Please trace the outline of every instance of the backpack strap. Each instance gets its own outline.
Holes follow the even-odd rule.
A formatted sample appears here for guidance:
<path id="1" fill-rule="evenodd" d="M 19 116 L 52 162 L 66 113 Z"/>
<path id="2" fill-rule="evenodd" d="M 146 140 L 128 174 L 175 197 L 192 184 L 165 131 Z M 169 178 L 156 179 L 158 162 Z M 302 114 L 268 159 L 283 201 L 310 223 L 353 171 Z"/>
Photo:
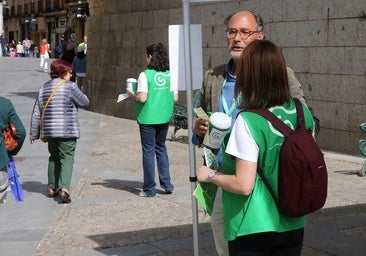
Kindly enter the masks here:
<path id="1" fill-rule="evenodd" d="M 297 118 L 297 128 L 304 129 L 306 129 L 305 122 L 304 114 L 302 104 L 300 100 L 296 98 L 294 98 L 295 106 L 296 106 Z"/>

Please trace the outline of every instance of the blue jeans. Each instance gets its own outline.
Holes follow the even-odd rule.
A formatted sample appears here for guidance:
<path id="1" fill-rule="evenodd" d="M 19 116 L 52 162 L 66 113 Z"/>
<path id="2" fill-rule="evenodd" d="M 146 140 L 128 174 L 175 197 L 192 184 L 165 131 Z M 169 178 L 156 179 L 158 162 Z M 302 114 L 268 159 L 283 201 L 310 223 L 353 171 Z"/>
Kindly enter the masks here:
<path id="1" fill-rule="evenodd" d="M 2 55 L 3 57 L 7 56 L 7 46 L 2 44 L 1 45 Z"/>
<path id="2" fill-rule="evenodd" d="M 149 196 L 155 196 L 156 192 L 155 189 L 156 185 L 155 180 L 155 156 L 156 156 L 159 178 L 161 188 L 167 191 L 171 191 L 175 188 L 171 182 L 169 167 L 169 161 L 165 143 L 169 126 L 169 122 L 165 124 L 155 124 L 149 125 L 139 124 L 140 136 L 141 137 L 143 168 L 144 178 L 143 191 Z"/>

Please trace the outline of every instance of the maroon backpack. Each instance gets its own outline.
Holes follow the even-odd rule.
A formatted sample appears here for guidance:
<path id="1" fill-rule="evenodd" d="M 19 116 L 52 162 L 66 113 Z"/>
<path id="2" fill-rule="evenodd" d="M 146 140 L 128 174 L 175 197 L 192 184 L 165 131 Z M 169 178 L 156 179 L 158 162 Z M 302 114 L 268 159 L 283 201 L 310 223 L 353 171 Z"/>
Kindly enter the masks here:
<path id="1" fill-rule="evenodd" d="M 280 150 L 278 182 L 279 198 L 277 198 L 262 170 L 258 169 L 258 173 L 278 206 L 279 212 L 285 216 L 294 217 L 302 216 L 310 213 L 322 208 L 325 203 L 327 195 L 327 170 L 323 154 L 312 136 L 311 131 L 306 129 L 304 115 L 300 100 L 294 98 L 297 112 L 297 127 L 295 131 L 291 129 L 271 112 L 263 108 L 249 109 L 244 111 L 257 113 L 268 120 L 280 131 L 286 136 Z"/>

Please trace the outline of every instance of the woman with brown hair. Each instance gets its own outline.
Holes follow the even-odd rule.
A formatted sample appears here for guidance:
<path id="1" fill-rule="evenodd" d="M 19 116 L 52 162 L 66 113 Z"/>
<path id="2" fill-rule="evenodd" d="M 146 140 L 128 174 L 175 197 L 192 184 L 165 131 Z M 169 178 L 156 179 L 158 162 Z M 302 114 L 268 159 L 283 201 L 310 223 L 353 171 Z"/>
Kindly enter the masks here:
<path id="1" fill-rule="evenodd" d="M 225 232 L 225 237 L 229 242 L 229 254 L 234 256 L 245 255 L 271 255 L 294 256 L 301 255 L 303 237 L 304 233 L 305 217 L 287 217 L 279 213 L 276 203 L 268 191 L 261 178 L 257 175 L 257 168 L 261 168 L 278 197 L 278 189 L 277 180 L 279 169 L 279 154 L 285 136 L 276 129 L 264 118 L 256 113 L 246 112 L 241 112 L 237 117 L 231 133 L 225 140 L 223 144 L 222 173 L 212 170 L 205 166 L 200 167 L 197 178 L 199 182 L 212 182 L 223 188 L 223 197 Z M 239 99 L 238 110 L 244 110 L 250 108 L 266 108 L 282 120 L 292 129 L 297 126 L 297 116 L 295 103 L 290 94 L 286 63 L 279 47 L 267 40 L 255 40 L 244 49 L 240 57 L 235 88 L 235 98 Z M 305 118 L 306 128 L 314 131 L 314 123 L 311 113 L 306 105 L 302 102 Z"/>
<path id="2" fill-rule="evenodd" d="M 62 203 L 70 203 L 71 199 L 69 193 L 72 173 L 73 169 L 74 157 L 77 141 L 80 136 L 80 128 L 78 120 L 78 108 L 88 106 L 89 100 L 87 96 L 81 92 L 79 88 L 75 83 L 70 81 L 72 66 L 64 60 L 56 60 L 52 62 L 50 75 L 51 79 L 40 88 L 38 96 L 35 103 L 31 119 L 30 134 L 30 143 L 33 144 L 35 139 L 41 139 L 48 142 L 49 159 L 48 168 L 48 196 L 53 197 L 59 195 Z"/>

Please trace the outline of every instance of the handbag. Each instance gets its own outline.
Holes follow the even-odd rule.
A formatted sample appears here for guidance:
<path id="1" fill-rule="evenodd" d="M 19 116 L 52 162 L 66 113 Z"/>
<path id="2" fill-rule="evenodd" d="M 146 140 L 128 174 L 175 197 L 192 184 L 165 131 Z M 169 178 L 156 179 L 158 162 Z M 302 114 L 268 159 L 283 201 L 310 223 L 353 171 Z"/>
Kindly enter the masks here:
<path id="1" fill-rule="evenodd" d="M 44 56 L 45 54 L 45 59 L 49 59 L 49 55 L 48 50 L 45 50 Z"/>
<path id="2" fill-rule="evenodd" d="M 44 54 L 45 55 L 45 59 L 49 59 L 50 57 L 50 46 L 51 45 L 47 44 L 47 47 Z"/>
<path id="3" fill-rule="evenodd" d="M 42 139 L 41 136 L 42 128 L 43 118 L 47 107 L 52 98 L 58 89 L 62 84 L 66 82 L 66 80 L 63 80 L 59 82 L 53 90 L 49 97 L 44 105 L 40 119 L 40 132 L 39 136 L 42 142 L 46 143 L 47 141 L 47 139 Z"/>
<path id="4" fill-rule="evenodd" d="M 19 146 L 16 136 L 16 129 L 14 124 L 9 122 L 5 128 L 3 132 L 5 146 L 7 151 L 10 152 Z"/>

